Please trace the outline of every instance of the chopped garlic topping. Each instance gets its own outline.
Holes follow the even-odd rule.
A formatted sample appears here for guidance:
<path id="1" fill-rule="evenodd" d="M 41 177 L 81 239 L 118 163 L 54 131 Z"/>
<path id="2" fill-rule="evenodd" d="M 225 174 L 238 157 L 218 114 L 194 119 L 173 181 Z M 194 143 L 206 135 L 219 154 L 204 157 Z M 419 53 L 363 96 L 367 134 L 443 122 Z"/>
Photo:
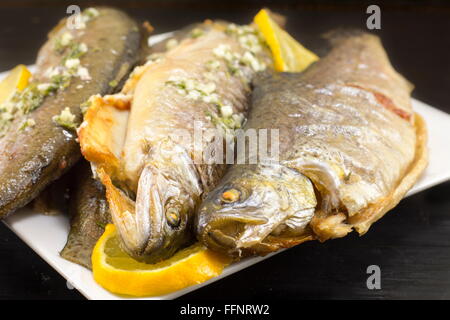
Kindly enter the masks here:
<path id="1" fill-rule="evenodd" d="M 253 53 L 259 53 L 262 49 L 261 42 L 258 37 L 254 34 L 248 34 L 239 37 L 239 43 L 247 50 L 248 50 Z"/>
<path id="2" fill-rule="evenodd" d="M 86 23 L 92 20 L 100 15 L 99 11 L 97 9 L 93 8 L 86 8 L 81 15 L 81 19 L 79 19 L 77 25 L 77 29 L 85 29 L 86 27 Z"/>
<path id="3" fill-rule="evenodd" d="M 67 68 L 71 69 L 78 68 L 80 65 L 80 60 L 77 58 L 73 59 L 70 59 L 66 60 L 65 65 Z"/>
<path id="4" fill-rule="evenodd" d="M 196 80 L 192 79 L 185 79 L 177 77 L 170 77 L 166 84 L 171 85 L 177 88 L 177 92 L 185 96 L 189 99 L 194 100 L 200 100 L 207 103 L 213 103 L 220 104 L 218 95 L 215 92 L 217 86 L 213 83 L 202 83 Z"/>
<path id="5" fill-rule="evenodd" d="M 226 105 L 225 106 L 221 106 L 220 109 L 221 115 L 224 117 L 231 117 L 233 114 L 233 110 L 232 106 Z"/>
<path id="6" fill-rule="evenodd" d="M 194 28 L 191 32 L 191 37 L 193 38 L 197 38 L 202 36 L 203 34 L 204 36 L 204 31 L 202 29 L 198 28 Z"/>
<path id="7" fill-rule="evenodd" d="M 245 120 L 245 116 L 241 113 L 237 114 L 233 114 L 232 117 L 232 118 L 236 124 L 238 128 L 240 128 L 242 127 Z"/>
<path id="8" fill-rule="evenodd" d="M 173 49 L 174 48 L 178 45 L 178 41 L 175 39 L 171 39 L 167 41 L 166 45 L 166 49 L 169 50 Z"/>
<path id="9" fill-rule="evenodd" d="M 255 56 L 254 54 L 249 51 L 246 51 L 241 60 L 244 63 L 249 66 L 256 72 L 260 71 L 264 71 L 266 69 L 266 65 L 258 60 Z"/>
<path id="10" fill-rule="evenodd" d="M 60 43 L 63 47 L 64 46 L 70 45 L 69 44 L 73 39 L 73 37 L 71 33 L 67 32 L 66 32 L 61 36 L 60 41 Z"/>
<path id="11" fill-rule="evenodd" d="M 213 52 L 217 57 L 222 58 L 228 61 L 231 61 L 233 58 L 233 54 L 232 54 L 230 46 L 226 44 L 220 44 L 219 46 L 214 49 L 213 48 Z"/>
<path id="12" fill-rule="evenodd" d="M 44 74 L 45 77 L 50 78 L 55 76 L 59 74 L 60 72 L 60 68 L 56 67 L 50 67 L 47 69 L 46 70 Z"/>
<path id="13" fill-rule="evenodd" d="M 81 80 L 86 81 L 92 80 L 91 79 L 88 69 L 85 67 L 79 67 L 77 71 L 77 76 L 80 77 Z"/>
<path id="14" fill-rule="evenodd" d="M 58 115 L 53 117 L 52 120 L 57 124 L 68 129 L 76 129 L 75 119 L 75 115 L 73 115 L 68 107 L 67 107 Z"/>
<path id="15" fill-rule="evenodd" d="M 26 128 L 35 126 L 36 123 L 35 120 L 30 118 L 31 119 L 27 119 L 24 121 L 23 122 L 19 128 L 19 130 L 25 130 Z"/>
<path id="16" fill-rule="evenodd" d="M 219 69 L 221 65 L 220 61 L 216 60 L 211 60 L 207 62 L 206 66 L 209 71 L 215 71 Z"/>
<path id="17" fill-rule="evenodd" d="M 85 13 L 85 15 L 91 18 L 91 19 L 99 16 L 100 14 L 98 10 L 96 8 L 90 7 L 91 8 L 87 8 L 84 13 Z"/>
<path id="18" fill-rule="evenodd" d="M 86 44 L 84 43 L 80 43 L 79 48 L 80 52 L 85 53 L 88 51 L 88 48 Z"/>
<path id="19" fill-rule="evenodd" d="M 50 89 L 53 85 L 54 84 L 48 83 L 42 83 L 38 85 L 37 84 L 37 89 L 41 92 L 45 92 Z"/>
<path id="20" fill-rule="evenodd" d="M 263 41 L 259 38 L 255 29 L 250 26 L 238 26 L 234 24 L 229 24 L 226 31 L 228 34 L 237 36 L 239 43 L 242 48 L 246 50 L 242 56 L 236 52 L 232 52 L 228 45 L 220 45 L 213 51 L 216 56 L 224 59 L 227 63 L 228 68 L 232 74 L 240 73 L 239 65 L 245 65 L 251 67 L 256 72 L 265 70 L 266 64 L 257 57 L 257 54 L 262 51 L 262 45 Z"/>

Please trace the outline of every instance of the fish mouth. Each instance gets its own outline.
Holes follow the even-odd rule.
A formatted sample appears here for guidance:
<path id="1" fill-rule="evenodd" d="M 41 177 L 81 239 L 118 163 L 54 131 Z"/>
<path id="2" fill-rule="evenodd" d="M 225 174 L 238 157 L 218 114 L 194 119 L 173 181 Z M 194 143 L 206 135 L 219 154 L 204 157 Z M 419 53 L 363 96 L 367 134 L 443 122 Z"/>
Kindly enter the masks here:
<path id="1" fill-rule="evenodd" d="M 213 250 L 233 255 L 239 254 L 239 241 L 246 230 L 250 226 L 263 225 L 269 221 L 263 217 L 258 217 L 248 214 L 224 213 L 210 221 L 199 230 L 201 241 L 206 244 Z"/>

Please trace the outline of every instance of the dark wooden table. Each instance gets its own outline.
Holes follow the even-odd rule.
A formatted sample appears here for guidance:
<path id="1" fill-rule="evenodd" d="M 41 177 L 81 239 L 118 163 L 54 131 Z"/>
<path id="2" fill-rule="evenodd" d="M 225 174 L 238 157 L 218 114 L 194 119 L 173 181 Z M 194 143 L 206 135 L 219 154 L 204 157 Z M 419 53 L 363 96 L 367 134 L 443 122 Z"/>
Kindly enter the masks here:
<path id="1" fill-rule="evenodd" d="M 251 298 L 270 299 L 411 299 L 450 299 L 450 183 L 445 183 L 406 199 L 371 228 L 370 232 L 361 238 L 355 234 L 325 243 L 307 243 L 291 249 L 240 272 L 185 296 L 180 299 L 247 299 Z M 382 30 L 375 32 L 380 35 L 394 66 L 416 86 L 414 97 L 450 113 L 450 7 L 434 2 L 428 5 L 420 1 L 418 6 L 404 6 L 404 1 L 382 5 Z M 0 223 L 0 299 L 83 299 L 77 291 L 67 289 L 65 280 L 7 228 Z M 56 6 L 54 1 L 10 1 L 0 4 L 0 70 L 6 70 L 20 63 L 31 64 L 48 31 L 65 13 L 65 6 Z M 288 17 L 287 29 L 307 46 L 315 48 L 318 35 L 335 27 L 346 26 L 365 28 L 366 17 L 365 7 L 349 0 L 345 5 L 334 5 L 332 0 L 299 4 L 287 1 L 269 6 Z M 169 31 L 206 18 L 221 18 L 240 23 L 248 22 L 260 5 L 253 1 L 233 2 L 230 6 L 208 4 L 186 5 L 187 1 L 164 3 L 134 1 L 129 5 L 121 4 L 127 12 L 141 21 L 149 20 L 159 32 Z M 381 269 L 381 290 L 368 290 L 366 286 L 368 265 L 378 265 Z"/>

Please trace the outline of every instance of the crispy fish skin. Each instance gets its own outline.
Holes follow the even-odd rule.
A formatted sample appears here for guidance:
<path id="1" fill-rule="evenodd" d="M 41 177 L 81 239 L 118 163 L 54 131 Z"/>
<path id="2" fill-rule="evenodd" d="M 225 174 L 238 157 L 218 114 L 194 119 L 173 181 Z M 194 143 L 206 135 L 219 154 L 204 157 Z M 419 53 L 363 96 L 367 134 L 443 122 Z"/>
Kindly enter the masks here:
<path id="1" fill-rule="evenodd" d="M 58 178 L 80 158 L 79 146 L 76 141 L 76 133 L 61 127 L 52 120 L 53 116 L 58 116 L 67 106 L 75 117 L 75 122 L 80 123 L 82 118 L 80 107 L 91 95 L 99 93 L 104 94 L 111 91 L 110 81 L 118 81 L 127 74 L 137 58 L 137 52 L 139 44 L 139 34 L 137 26 L 126 14 L 117 10 L 108 8 L 98 8 L 99 16 L 87 23 L 87 27 L 75 35 L 76 39 L 86 44 L 88 49 L 85 55 L 80 58 L 81 64 L 87 66 L 91 80 L 83 81 L 78 78 L 73 78 L 67 88 L 45 98 L 41 105 L 28 116 L 36 122 L 34 126 L 22 131 L 18 129 L 21 119 L 16 119 L 0 142 L 0 218 L 4 218 L 16 209 L 25 205 L 35 197 L 50 183 Z M 40 51 L 37 60 L 37 71 L 33 79 L 40 80 L 45 80 L 45 74 L 49 67 L 53 67 L 61 64 L 63 58 L 54 48 L 56 37 L 61 35 L 68 31 L 64 19 L 50 35 L 49 39 Z"/>
<path id="2" fill-rule="evenodd" d="M 193 141 L 182 135 L 193 137 L 195 122 L 200 123 L 203 130 L 214 129 L 221 122 L 220 104 L 227 107 L 227 120 L 235 122 L 233 115 L 242 120 L 249 103 L 250 90 L 249 82 L 256 73 L 254 69 L 258 61 L 253 64 L 237 64 L 232 72 L 231 60 L 239 54 L 242 58 L 246 51 L 237 38 L 227 33 L 224 26 L 210 22 L 199 37 L 190 36 L 168 51 L 160 60 L 149 63 L 134 72 L 120 94 L 115 96 L 95 97 L 86 115 L 85 121 L 78 132 L 83 154 L 97 169 L 97 173 L 105 186 L 113 220 L 118 230 L 123 248 L 136 259 L 152 262 L 170 257 L 175 251 L 193 240 L 192 225 L 194 211 L 201 198 L 223 176 L 225 164 L 196 163 L 194 159 L 204 159 L 216 150 L 210 147 L 217 141 L 203 139 L 201 149 L 195 149 Z M 261 48 L 261 57 L 271 63 L 270 56 L 266 49 Z M 102 125 L 106 121 L 112 125 L 106 127 Z M 225 133 L 219 138 L 225 140 Z M 221 103 L 212 101 L 219 98 Z M 101 116 L 106 120 L 97 121 Z"/>
<path id="3" fill-rule="evenodd" d="M 326 240 L 345 236 L 354 228 L 361 234 L 367 231 L 371 224 L 396 205 L 417 179 L 426 166 L 426 132 L 423 121 L 413 113 L 410 100 L 412 86 L 392 68 L 379 39 L 375 36 L 359 32 L 343 36 L 334 35 L 333 48 L 327 56 L 301 74 L 279 74 L 262 77 L 257 81 L 253 92 L 252 107 L 246 129 L 279 129 L 279 159 L 273 163 L 252 165 L 246 164 L 232 166 L 226 176 L 215 190 L 211 192 L 198 210 L 196 226 L 198 239 L 213 249 L 239 257 L 243 255 L 264 254 L 312 239 Z M 308 178 L 314 184 L 315 194 L 309 190 L 299 202 L 313 204 L 313 199 L 318 201 L 312 216 L 304 212 L 298 217 L 298 197 L 285 184 L 280 188 L 274 188 L 274 176 L 255 172 L 278 172 L 278 165 Z M 287 189 L 287 204 L 277 201 Z M 228 202 L 230 190 L 239 196 Z M 304 181 L 293 185 L 303 189 L 307 185 Z M 267 200 L 254 203 L 254 197 Z M 285 219 L 274 219 L 273 215 L 280 216 Z M 278 211 L 273 209 L 274 202 L 278 207 Z"/>
<path id="4" fill-rule="evenodd" d="M 106 224 L 111 223 L 111 217 L 105 195 L 105 188 L 100 182 L 92 178 L 92 172 L 89 164 L 85 161 L 80 161 L 69 174 L 75 179 L 71 189 L 70 199 L 71 229 L 65 247 L 60 253 L 63 258 L 81 265 L 89 269 L 92 269 L 91 258 L 92 251 L 96 243 L 104 231 Z"/>

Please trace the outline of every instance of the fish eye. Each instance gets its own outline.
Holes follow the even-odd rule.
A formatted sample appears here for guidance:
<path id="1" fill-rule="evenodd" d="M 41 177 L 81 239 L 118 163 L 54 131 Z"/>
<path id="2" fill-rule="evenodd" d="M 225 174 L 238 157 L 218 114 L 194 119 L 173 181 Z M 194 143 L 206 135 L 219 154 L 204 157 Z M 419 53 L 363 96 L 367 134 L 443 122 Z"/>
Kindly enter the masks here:
<path id="1" fill-rule="evenodd" d="M 178 211 L 174 208 L 168 208 L 165 215 L 166 215 L 166 219 L 169 225 L 174 228 L 179 226 L 180 222 L 180 216 Z"/>
<path id="2" fill-rule="evenodd" d="M 240 199 L 241 195 L 240 191 L 236 189 L 232 188 L 225 190 L 221 195 L 221 201 L 227 203 L 232 203 L 237 201 Z"/>

